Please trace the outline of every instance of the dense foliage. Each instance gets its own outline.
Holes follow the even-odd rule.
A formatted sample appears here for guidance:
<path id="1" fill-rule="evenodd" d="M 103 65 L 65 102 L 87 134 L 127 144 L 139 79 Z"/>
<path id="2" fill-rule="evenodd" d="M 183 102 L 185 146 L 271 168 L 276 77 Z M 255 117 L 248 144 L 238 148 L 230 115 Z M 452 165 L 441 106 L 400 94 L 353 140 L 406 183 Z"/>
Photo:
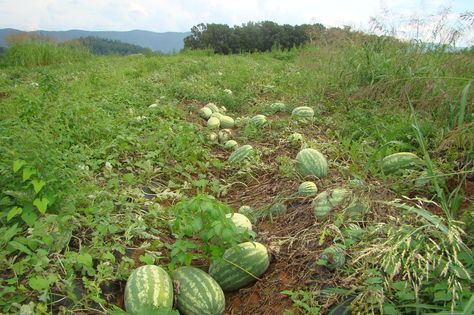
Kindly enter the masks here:
<path id="1" fill-rule="evenodd" d="M 144 48 L 140 46 L 122 42 L 120 41 L 90 36 L 88 37 L 82 37 L 73 41 L 78 43 L 82 46 L 88 48 L 93 54 L 98 55 L 110 55 L 114 54 L 121 55 L 126 55 L 142 53 L 143 54 L 149 54 L 153 52 L 148 48 Z"/>
<path id="2" fill-rule="evenodd" d="M 227 24 L 200 24 L 191 28 L 191 35 L 185 38 L 185 49 L 200 49 L 209 48 L 214 50 L 214 52 L 224 54 L 244 52 L 269 51 L 274 47 L 285 49 L 289 49 L 295 47 L 299 47 L 305 43 L 310 39 L 308 32 L 309 29 L 325 29 L 321 24 L 311 25 L 298 25 L 294 26 L 286 24 L 282 25 L 270 21 L 258 22 L 260 23 L 249 22 L 240 26 L 229 27 Z"/>

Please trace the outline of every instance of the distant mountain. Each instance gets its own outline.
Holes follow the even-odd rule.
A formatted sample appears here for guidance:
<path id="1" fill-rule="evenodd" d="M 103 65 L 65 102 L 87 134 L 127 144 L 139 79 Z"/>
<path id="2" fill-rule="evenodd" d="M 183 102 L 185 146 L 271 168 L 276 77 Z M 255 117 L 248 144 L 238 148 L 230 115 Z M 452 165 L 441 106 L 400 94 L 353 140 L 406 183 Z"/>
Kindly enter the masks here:
<path id="1" fill-rule="evenodd" d="M 75 39 L 82 37 L 96 37 L 120 41 L 126 43 L 137 45 L 142 47 L 149 48 L 154 51 L 160 51 L 164 53 L 177 52 L 184 47 L 183 39 L 191 33 L 189 32 L 168 32 L 160 33 L 140 30 L 124 31 L 87 31 L 79 30 L 57 31 L 48 31 L 38 30 L 40 31 L 33 31 L 43 36 L 47 36 L 55 39 L 60 42 L 68 40 Z M 14 29 L 0 29 L 0 47 L 7 47 L 7 44 L 5 40 L 7 36 L 17 33 L 22 32 L 22 31 Z"/>

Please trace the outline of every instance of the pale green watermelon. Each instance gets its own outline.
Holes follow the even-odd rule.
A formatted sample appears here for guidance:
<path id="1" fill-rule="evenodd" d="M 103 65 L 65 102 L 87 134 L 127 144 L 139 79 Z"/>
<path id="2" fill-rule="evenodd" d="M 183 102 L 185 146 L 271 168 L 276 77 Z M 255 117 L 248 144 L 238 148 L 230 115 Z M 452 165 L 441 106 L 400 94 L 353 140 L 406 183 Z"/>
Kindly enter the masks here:
<path id="1" fill-rule="evenodd" d="M 225 216 L 232 221 L 236 227 L 238 231 L 243 232 L 248 231 L 248 232 L 252 231 L 252 224 L 250 220 L 244 215 L 240 213 L 230 213 Z"/>
<path id="2" fill-rule="evenodd" d="M 341 188 L 337 188 L 330 191 L 325 191 L 317 195 L 313 201 L 312 200 L 312 205 L 314 210 L 314 214 L 317 220 L 321 221 L 326 219 L 331 211 L 335 208 L 349 201 L 352 195 L 351 191 Z"/>
<path id="3" fill-rule="evenodd" d="M 249 120 L 250 123 L 257 127 L 261 127 L 265 125 L 267 122 L 266 116 L 259 114 L 260 115 L 256 115 Z"/>
<path id="4" fill-rule="evenodd" d="M 211 109 L 207 107 L 204 107 L 200 109 L 198 113 L 199 113 L 199 116 L 206 120 L 210 118 L 212 113 L 212 111 Z"/>
<path id="5" fill-rule="evenodd" d="M 304 106 L 300 106 L 302 107 L 297 107 L 293 109 L 292 113 L 292 117 L 298 120 L 309 120 L 313 118 L 314 114 L 314 110 L 310 107 Z"/>
<path id="6" fill-rule="evenodd" d="M 221 117 L 217 117 L 220 119 L 222 129 L 223 128 L 233 128 L 235 124 L 234 120 L 233 118 L 229 116 L 221 115 Z"/>
<path id="7" fill-rule="evenodd" d="M 204 107 L 207 107 L 211 109 L 213 113 L 215 113 L 219 112 L 219 108 L 213 103 L 209 103 Z"/>
<path id="8" fill-rule="evenodd" d="M 171 308 L 173 304 L 173 287 L 171 279 L 167 272 L 159 266 L 151 265 L 147 265 L 136 269 L 130 274 L 125 287 L 124 298 L 126 310 L 131 313 L 137 312 L 148 306 Z"/>
<path id="9" fill-rule="evenodd" d="M 216 117 L 212 117 L 208 119 L 207 126 L 211 129 L 218 129 L 220 125 L 220 120 Z"/>
<path id="10" fill-rule="evenodd" d="M 228 141 L 231 137 L 232 136 L 232 132 L 228 129 L 223 129 L 219 131 L 218 135 L 218 139 L 220 143 L 224 143 Z"/>
<path id="11" fill-rule="evenodd" d="M 189 267 L 181 267 L 173 272 L 173 280 L 177 284 L 176 301 L 176 305 L 181 314 L 186 315 L 202 315 L 206 314 L 211 315 L 219 315 L 223 313 L 225 308 L 225 296 L 219 284 L 209 275 L 205 272 L 195 267 L 187 266 Z"/>
<path id="12" fill-rule="evenodd" d="M 229 140 L 225 142 L 224 147 L 227 150 L 231 150 L 236 148 L 238 144 L 235 140 Z"/>

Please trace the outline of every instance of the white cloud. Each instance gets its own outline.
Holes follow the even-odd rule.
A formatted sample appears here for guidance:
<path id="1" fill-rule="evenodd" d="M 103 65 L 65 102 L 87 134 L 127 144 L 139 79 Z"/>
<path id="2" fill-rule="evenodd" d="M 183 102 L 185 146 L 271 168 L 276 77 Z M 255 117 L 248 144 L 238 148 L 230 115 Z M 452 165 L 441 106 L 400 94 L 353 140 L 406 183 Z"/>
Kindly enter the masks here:
<path id="1" fill-rule="evenodd" d="M 281 24 L 298 24 L 318 22 L 328 26 L 336 26 L 349 25 L 357 27 L 367 26 L 370 17 L 376 15 L 383 6 L 398 14 L 419 15 L 440 6 L 452 5 L 459 10 L 474 10 L 474 2 L 466 1 L 463 6 L 460 1 L 456 2 L 449 0 L 351 0 L 339 1 L 317 0 L 239 0 L 235 1 L 219 0 L 55 0 L 0 0 L 0 28 L 12 27 L 27 30 L 41 29 L 50 30 L 84 29 L 89 30 L 121 30 L 142 29 L 156 31 L 189 31 L 192 26 L 202 22 L 238 25 L 251 21 L 271 20 Z"/>

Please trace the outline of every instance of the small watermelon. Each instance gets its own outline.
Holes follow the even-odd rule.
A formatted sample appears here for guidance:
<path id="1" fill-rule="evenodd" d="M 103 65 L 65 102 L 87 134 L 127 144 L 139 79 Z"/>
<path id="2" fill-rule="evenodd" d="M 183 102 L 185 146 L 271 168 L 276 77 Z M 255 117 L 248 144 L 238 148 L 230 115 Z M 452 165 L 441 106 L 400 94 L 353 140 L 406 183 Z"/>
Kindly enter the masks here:
<path id="1" fill-rule="evenodd" d="M 211 109 L 207 107 L 204 107 L 200 109 L 198 113 L 199 113 L 199 116 L 206 120 L 210 118 L 212 113 L 212 111 Z"/>
<path id="2" fill-rule="evenodd" d="M 231 137 L 232 136 L 232 132 L 228 129 L 223 129 L 219 131 L 218 135 L 218 139 L 220 143 L 224 143 L 228 141 Z"/>
<path id="3" fill-rule="evenodd" d="M 292 117 L 298 120 L 310 120 L 313 118 L 314 114 L 314 110 L 310 107 L 304 106 L 300 106 L 302 107 L 297 107 L 293 109 L 292 113 Z"/>
<path id="4" fill-rule="evenodd" d="M 220 119 L 222 129 L 223 128 L 233 128 L 235 124 L 234 120 L 233 118 L 229 116 L 221 115 L 221 117 L 217 117 Z"/>
<path id="5" fill-rule="evenodd" d="M 181 314 L 186 315 L 201 315 L 205 314 L 214 315 L 219 315 L 223 313 L 225 308 L 225 296 L 219 284 L 209 275 L 205 272 L 197 268 L 189 266 L 179 268 L 173 272 L 173 279 L 177 285 L 176 296 L 176 305 Z"/>
<path id="6" fill-rule="evenodd" d="M 341 246 L 337 245 L 332 245 L 324 250 L 319 260 L 319 263 L 322 264 L 328 268 L 328 269 L 333 270 L 338 269 L 344 266 L 346 260 L 344 250 Z"/>
<path id="7" fill-rule="evenodd" d="M 268 268 L 270 261 L 268 252 L 265 246 L 257 242 L 246 242 L 240 244 L 225 251 L 222 259 L 212 261 L 209 269 L 209 273 L 219 284 L 224 291 L 232 291 L 243 287 L 257 280 Z"/>
<path id="8" fill-rule="evenodd" d="M 272 103 L 270 106 L 270 111 L 273 113 L 281 112 L 285 112 L 286 110 L 286 106 L 285 104 L 280 102 L 275 102 L 277 103 Z"/>
<path id="9" fill-rule="evenodd" d="M 171 279 L 167 272 L 161 267 L 153 265 L 145 265 L 133 270 L 128 279 L 125 287 L 124 298 L 126 310 L 131 313 L 138 312 L 145 307 L 149 306 L 171 308 L 173 304 L 173 287 Z"/>
<path id="10" fill-rule="evenodd" d="M 256 115 L 249 120 L 250 121 L 248 122 L 257 127 L 263 127 L 267 122 L 266 116 L 259 114 L 260 115 Z"/>
<path id="11" fill-rule="evenodd" d="M 219 108 L 213 103 L 209 103 L 204 107 L 207 107 L 211 109 L 213 113 L 215 113 L 219 112 Z"/>
<path id="12" fill-rule="evenodd" d="M 248 231 L 248 232 L 252 231 L 252 224 L 250 220 L 244 215 L 240 213 L 230 213 L 225 216 L 232 221 L 236 227 L 238 231 L 243 232 Z"/>
<path id="13" fill-rule="evenodd" d="M 234 140 L 227 140 L 229 141 L 225 142 L 224 147 L 226 150 L 231 150 L 237 147 L 238 143 Z"/>
<path id="14" fill-rule="evenodd" d="M 213 129 L 218 129 L 220 125 L 220 120 L 216 117 L 213 117 L 209 118 L 209 119 L 207 123 L 208 128 Z"/>
<path id="15" fill-rule="evenodd" d="M 315 183 L 310 181 L 306 181 L 306 182 L 301 183 L 298 189 L 298 194 L 301 196 L 305 196 L 305 197 L 317 195 L 316 194 L 318 190 L 317 187 Z"/>
<path id="16" fill-rule="evenodd" d="M 304 141 L 304 138 L 302 134 L 298 133 L 294 132 L 296 133 L 291 134 L 287 139 L 287 140 L 290 144 L 294 146 L 299 145 Z"/>

